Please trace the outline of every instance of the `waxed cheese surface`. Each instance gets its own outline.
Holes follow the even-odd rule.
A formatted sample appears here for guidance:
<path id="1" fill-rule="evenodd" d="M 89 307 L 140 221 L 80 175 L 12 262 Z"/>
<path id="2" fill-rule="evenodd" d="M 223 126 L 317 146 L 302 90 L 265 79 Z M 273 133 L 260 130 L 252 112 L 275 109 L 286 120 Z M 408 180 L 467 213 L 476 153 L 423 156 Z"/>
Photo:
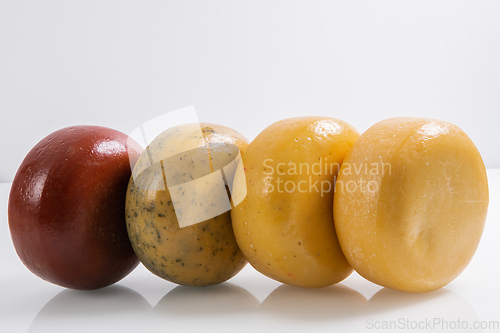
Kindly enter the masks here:
<path id="1" fill-rule="evenodd" d="M 302 287 L 323 287 L 339 282 L 348 276 L 352 270 L 342 253 L 336 237 L 332 213 L 333 203 L 333 184 L 338 169 L 349 149 L 359 135 L 355 129 L 346 123 L 332 118 L 320 117 L 304 117 L 287 119 L 270 125 L 252 141 L 243 156 L 245 178 L 235 176 L 235 188 L 246 188 L 247 194 L 243 201 L 232 210 L 233 226 L 238 244 L 250 264 L 261 273 L 281 282 Z"/>
<path id="2" fill-rule="evenodd" d="M 479 153 L 470 138 L 458 127 L 443 121 L 415 118 L 393 118 L 381 122 L 368 129 L 356 142 L 345 159 L 338 177 L 334 201 L 334 217 L 339 242 L 348 261 L 358 273 L 372 282 L 395 289 L 412 292 L 424 292 L 439 289 L 454 280 L 466 267 L 476 250 L 483 231 L 488 205 L 488 189 L 485 168 Z"/>
<path id="3" fill-rule="evenodd" d="M 128 234 L 134 249 L 142 263 L 153 273 L 167 280 L 184 285 L 203 286 L 224 282 L 242 269 L 247 262 L 238 247 L 233 232 L 230 213 L 231 204 L 226 186 L 225 174 L 220 171 L 244 151 L 247 145 L 246 139 L 239 133 L 223 126 L 207 124 L 201 124 L 201 128 L 196 124 L 173 127 L 155 138 L 141 156 L 135 168 L 128 187 L 126 207 Z"/>

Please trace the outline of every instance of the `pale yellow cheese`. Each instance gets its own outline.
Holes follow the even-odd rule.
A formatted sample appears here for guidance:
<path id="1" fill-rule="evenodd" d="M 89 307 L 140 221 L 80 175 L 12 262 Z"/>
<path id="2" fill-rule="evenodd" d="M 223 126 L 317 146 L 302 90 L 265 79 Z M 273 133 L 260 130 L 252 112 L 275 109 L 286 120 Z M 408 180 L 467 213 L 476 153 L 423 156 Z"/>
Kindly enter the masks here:
<path id="1" fill-rule="evenodd" d="M 448 284 L 465 269 L 476 250 L 484 227 L 488 204 L 488 188 L 485 168 L 479 152 L 468 136 L 457 126 L 443 121 L 415 118 L 394 118 L 380 122 L 369 129 L 359 138 L 345 158 L 337 181 L 334 202 L 334 216 L 337 234 L 342 249 L 348 261 L 357 272 L 368 280 L 386 287 L 411 292 L 424 292 L 438 289 Z"/>
<path id="2" fill-rule="evenodd" d="M 335 232 L 332 210 L 333 206 L 333 185 L 338 169 L 349 149 L 359 136 L 358 132 L 345 122 L 331 118 L 321 117 L 304 117 L 287 119 L 273 124 L 260 133 L 250 144 L 243 156 L 244 175 L 237 173 L 235 180 L 235 192 L 246 187 L 246 198 L 231 211 L 236 239 L 240 248 L 251 265 L 266 276 L 288 284 L 305 287 L 323 287 L 339 282 L 348 276 L 352 270 L 341 251 Z"/>

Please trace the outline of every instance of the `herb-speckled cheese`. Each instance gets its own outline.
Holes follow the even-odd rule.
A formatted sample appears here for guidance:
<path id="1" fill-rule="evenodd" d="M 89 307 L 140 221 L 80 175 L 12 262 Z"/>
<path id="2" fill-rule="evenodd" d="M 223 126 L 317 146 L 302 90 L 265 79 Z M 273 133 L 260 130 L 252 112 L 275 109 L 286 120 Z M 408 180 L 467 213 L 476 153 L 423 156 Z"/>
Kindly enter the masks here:
<path id="1" fill-rule="evenodd" d="M 200 208 L 205 204 L 204 212 L 208 214 L 218 210 L 215 206 L 227 199 L 228 195 L 226 188 L 218 188 L 219 183 L 211 182 L 212 176 L 207 181 L 199 182 L 189 190 L 187 184 L 191 181 L 210 175 L 220 167 L 231 162 L 239 150 L 242 154 L 248 144 L 246 139 L 236 131 L 219 125 L 201 124 L 203 138 L 195 125 L 182 125 L 168 130 L 159 135 L 144 152 L 137 163 L 128 186 L 126 208 L 127 228 L 132 245 L 141 262 L 153 273 L 169 281 L 185 285 L 198 286 L 212 285 L 223 282 L 235 275 L 245 266 L 246 260 L 237 245 L 233 232 L 230 212 L 228 211 L 208 220 L 180 228 L 177 214 L 184 214 L 180 210 L 181 204 L 174 200 L 183 201 L 183 194 L 190 200 L 190 204 Z M 196 219 L 199 210 L 187 210 L 190 218 Z M 163 162 L 151 164 L 151 161 Z M 222 211 L 228 207 L 221 207 Z M 193 145 L 199 148 L 192 149 Z M 175 205 L 178 211 L 176 216 Z"/>

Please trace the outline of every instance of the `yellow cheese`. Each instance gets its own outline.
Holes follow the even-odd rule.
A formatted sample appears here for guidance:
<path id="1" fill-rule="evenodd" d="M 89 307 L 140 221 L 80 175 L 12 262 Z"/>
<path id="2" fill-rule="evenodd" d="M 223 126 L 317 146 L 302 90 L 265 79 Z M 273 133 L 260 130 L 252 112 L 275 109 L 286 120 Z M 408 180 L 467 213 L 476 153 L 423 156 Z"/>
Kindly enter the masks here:
<path id="1" fill-rule="evenodd" d="M 358 139 L 346 157 L 337 180 L 334 201 L 334 215 L 336 230 L 341 247 L 348 261 L 357 272 L 368 280 L 383 286 L 408 292 L 424 292 L 438 289 L 448 284 L 465 269 L 476 250 L 484 227 L 488 204 L 488 189 L 485 168 L 480 155 L 470 138 L 457 126 L 443 121 L 415 118 L 394 118 L 380 122 L 369 129 Z"/>
<path id="2" fill-rule="evenodd" d="M 305 117 L 288 119 L 272 124 L 257 136 L 250 144 L 243 156 L 244 178 L 238 172 L 235 177 L 235 193 L 246 186 L 246 198 L 231 211 L 236 239 L 240 248 L 251 265 L 266 276 L 288 284 L 305 287 L 323 287 L 339 282 L 348 276 L 352 270 L 341 251 L 336 235 L 333 220 L 333 188 L 335 176 L 347 152 L 359 135 L 355 129 L 346 123 L 332 118 L 320 117 Z"/>

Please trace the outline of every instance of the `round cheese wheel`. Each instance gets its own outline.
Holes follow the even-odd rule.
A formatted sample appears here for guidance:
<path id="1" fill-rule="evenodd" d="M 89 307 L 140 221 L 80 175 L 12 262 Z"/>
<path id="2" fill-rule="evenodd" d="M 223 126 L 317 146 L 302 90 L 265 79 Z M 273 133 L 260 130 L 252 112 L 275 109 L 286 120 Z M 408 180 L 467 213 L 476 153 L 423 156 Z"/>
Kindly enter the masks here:
<path id="1" fill-rule="evenodd" d="M 480 155 L 470 138 L 457 126 L 443 121 L 417 118 L 393 118 L 378 123 L 366 131 L 355 143 L 345 159 L 337 178 L 334 200 L 334 219 L 339 242 L 348 261 L 357 272 L 367 279 L 382 286 L 409 292 L 425 292 L 439 289 L 454 280 L 467 266 L 476 250 L 484 227 L 489 199 L 486 171 Z"/>
<path id="2" fill-rule="evenodd" d="M 341 251 L 336 235 L 333 219 L 333 189 L 335 177 L 342 162 L 349 149 L 359 136 L 358 132 L 350 125 L 340 120 L 324 117 L 303 117 L 282 120 L 271 125 L 263 131 L 252 141 L 243 155 L 244 173 L 237 173 L 234 180 L 235 192 L 242 188 L 246 189 L 246 198 L 231 211 L 235 236 L 240 248 L 250 264 L 260 272 L 269 277 L 284 283 L 302 287 L 323 287 L 339 282 L 351 274 L 352 270 Z"/>
<path id="3" fill-rule="evenodd" d="M 231 129 L 220 125 L 201 123 L 182 125 L 170 128 L 158 135 L 142 153 L 133 171 L 127 191 L 126 202 L 126 213 L 127 229 L 132 246 L 139 259 L 148 270 L 160 277 L 175 283 L 191 286 L 205 286 L 221 283 L 237 274 L 247 263 L 237 244 L 233 232 L 230 213 L 230 199 L 226 184 L 230 185 L 232 173 L 230 166 L 237 163 L 239 156 L 244 152 L 248 141 L 239 133 Z"/>

